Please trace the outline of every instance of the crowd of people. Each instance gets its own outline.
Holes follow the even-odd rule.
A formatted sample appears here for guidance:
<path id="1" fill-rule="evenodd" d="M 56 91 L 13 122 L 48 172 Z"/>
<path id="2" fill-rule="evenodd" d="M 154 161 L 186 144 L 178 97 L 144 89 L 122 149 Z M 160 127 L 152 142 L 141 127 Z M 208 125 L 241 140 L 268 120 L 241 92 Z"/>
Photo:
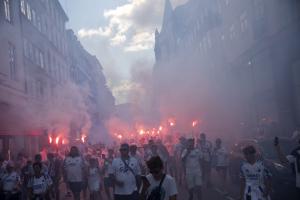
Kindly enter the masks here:
<path id="1" fill-rule="evenodd" d="M 206 139 L 206 134 L 202 133 L 198 138 L 190 138 L 180 137 L 177 143 L 170 144 L 161 140 L 151 139 L 145 144 L 125 143 L 108 147 L 103 147 L 87 145 L 85 149 L 79 150 L 76 146 L 72 146 L 68 152 L 48 152 L 46 159 L 42 159 L 42 154 L 36 154 L 33 160 L 26 159 L 20 154 L 15 161 L 0 159 L 0 200 L 48 200 L 52 199 L 59 200 L 65 198 L 99 200 L 105 199 L 112 200 L 176 200 L 180 191 L 185 187 L 189 193 L 185 199 L 191 200 L 195 199 L 199 200 L 203 199 L 203 189 L 212 187 L 211 173 L 214 169 L 219 179 L 219 186 L 226 195 L 226 188 L 229 160 L 229 152 L 224 146 L 221 139 L 217 138 L 214 144 Z M 245 158 L 240 170 L 241 185 L 240 200 L 269 200 L 272 189 L 271 181 L 272 176 L 262 160 L 258 159 L 255 146 L 249 145 L 242 149 Z M 275 149 L 282 163 L 287 165 L 292 164 L 296 177 L 298 190 L 300 186 L 300 146 L 287 156 L 281 151 L 279 139 L 277 137 L 274 142 Z"/>

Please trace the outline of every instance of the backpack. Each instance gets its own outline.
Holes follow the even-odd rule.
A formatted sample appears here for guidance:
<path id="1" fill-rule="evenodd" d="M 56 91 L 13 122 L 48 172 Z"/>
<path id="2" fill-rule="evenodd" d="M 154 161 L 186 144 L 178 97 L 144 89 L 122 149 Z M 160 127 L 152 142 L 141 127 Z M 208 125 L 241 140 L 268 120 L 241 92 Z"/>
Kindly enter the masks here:
<path id="1" fill-rule="evenodd" d="M 161 188 L 164 180 L 166 176 L 164 173 L 162 180 L 160 182 L 159 186 L 153 189 L 147 199 L 148 200 L 161 200 L 161 194 L 162 196 L 161 192 Z"/>

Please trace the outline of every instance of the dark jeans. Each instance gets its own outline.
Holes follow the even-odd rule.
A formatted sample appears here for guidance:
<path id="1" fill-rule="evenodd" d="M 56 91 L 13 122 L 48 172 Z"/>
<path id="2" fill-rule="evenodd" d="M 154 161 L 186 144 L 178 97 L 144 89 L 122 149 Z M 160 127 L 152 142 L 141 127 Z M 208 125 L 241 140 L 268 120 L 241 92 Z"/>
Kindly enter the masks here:
<path id="1" fill-rule="evenodd" d="M 69 182 L 68 184 L 71 191 L 72 191 L 73 195 L 73 199 L 76 200 L 80 200 L 80 194 L 83 189 L 84 183 L 82 182 Z"/>
<path id="2" fill-rule="evenodd" d="M 133 194 L 129 195 L 116 195 L 115 193 L 114 197 L 114 200 L 139 200 L 139 196 L 138 192 L 134 192 Z"/>

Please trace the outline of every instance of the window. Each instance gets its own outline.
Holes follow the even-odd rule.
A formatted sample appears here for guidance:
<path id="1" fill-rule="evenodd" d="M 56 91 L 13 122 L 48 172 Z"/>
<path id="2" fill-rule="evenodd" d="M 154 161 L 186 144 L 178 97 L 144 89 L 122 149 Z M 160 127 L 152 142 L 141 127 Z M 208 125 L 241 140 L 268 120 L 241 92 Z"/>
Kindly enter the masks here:
<path id="1" fill-rule="evenodd" d="M 11 7 L 11 5 L 10 2 L 11 4 L 10 0 L 4 0 L 3 3 L 4 1 L 4 6 L 5 18 L 8 22 L 12 22 Z"/>
<path id="2" fill-rule="evenodd" d="M 28 41 L 29 40 L 25 39 L 23 41 L 23 52 L 25 57 L 29 58 L 30 57 L 29 52 Z"/>
<path id="3" fill-rule="evenodd" d="M 242 33 L 246 31 L 248 28 L 248 23 L 247 14 L 245 11 L 240 17 L 241 31 Z"/>
<path id="4" fill-rule="evenodd" d="M 27 2 L 27 16 L 28 20 L 30 20 L 31 22 L 32 18 L 31 9 L 29 4 Z"/>
<path id="5" fill-rule="evenodd" d="M 39 16 L 37 16 L 37 27 L 40 32 L 42 32 L 41 21 L 41 17 Z"/>
<path id="6" fill-rule="evenodd" d="M 40 65 L 39 60 L 39 51 L 35 46 L 34 49 L 34 60 L 35 64 Z"/>
<path id="7" fill-rule="evenodd" d="M 39 55 L 39 60 L 40 66 L 42 69 L 45 68 L 44 57 L 44 55 L 40 50 Z"/>
<path id="8" fill-rule="evenodd" d="M 32 60 L 34 60 L 34 56 L 33 47 L 31 43 L 29 42 L 28 41 L 28 46 L 29 58 Z"/>
<path id="9" fill-rule="evenodd" d="M 212 47 L 212 43 L 210 34 L 208 31 L 207 35 L 207 39 L 208 47 L 211 48 Z"/>
<path id="10" fill-rule="evenodd" d="M 255 15 L 256 19 L 259 19 L 264 18 L 265 14 L 265 2 L 262 0 L 255 0 L 254 3 L 255 11 Z"/>
<path id="11" fill-rule="evenodd" d="M 230 39 L 233 40 L 235 38 L 236 34 L 235 29 L 235 25 L 232 25 L 230 28 Z"/>
<path id="12" fill-rule="evenodd" d="M 36 83 L 36 93 L 38 98 L 40 98 L 44 97 L 44 89 L 43 85 L 41 81 L 37 80 Z"/>
<path id="13" fill-rule="evenodd" d="M 36 26 L 37 26 L 37 18 L 36 13 L 32 8 L 31 12 L 32 20 L 33 25 Z"/>
<path id="14" fill-rule="evenodd" d="M 203 38 L 203 49 L 205 53 L 207 50 L 207 40 L 205 36 Z"/>
<path id="15" fill-rule="evenodd" d="M 26 15 L 26 7 L 25 0 L 21 0 L 20 4 L 21 8 L 21 13 L 25 15 Z"/>
<path id="16" fill-rule="evenodd" d="M 47 67 L 46 68 L 48 73 L 51 74 L 51 55 L 49 51 L 48 50 L 47 59 Z"/>
<path id="17" fill-rule="evenodd" d="M 201 41 L 199 44 L 199 50 L 201 54 L 203 50 L 203 46 Z"/>
<path id="18" fill-rule="evenodd" d="M 16 80 L 17 73 L 16 68 L 16 55 L 15 46 L 10 43 L 9 44 L 9 57 L 10 77 L 11 80 Z"/>

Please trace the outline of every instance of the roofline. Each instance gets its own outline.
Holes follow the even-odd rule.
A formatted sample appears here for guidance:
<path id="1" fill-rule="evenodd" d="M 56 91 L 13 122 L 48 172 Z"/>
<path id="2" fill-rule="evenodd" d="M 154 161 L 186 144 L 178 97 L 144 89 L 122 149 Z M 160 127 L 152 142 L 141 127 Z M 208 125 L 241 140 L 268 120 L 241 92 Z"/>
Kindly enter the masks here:
<path id="1" fill-rule="evenodd" d="M 69 21 L 68 15 L 66 13 L 61 4 L 58 0 L 56 0 L 56 2 L 59 8 L 62 12 L 64 16 L 66 21 Z"/>

